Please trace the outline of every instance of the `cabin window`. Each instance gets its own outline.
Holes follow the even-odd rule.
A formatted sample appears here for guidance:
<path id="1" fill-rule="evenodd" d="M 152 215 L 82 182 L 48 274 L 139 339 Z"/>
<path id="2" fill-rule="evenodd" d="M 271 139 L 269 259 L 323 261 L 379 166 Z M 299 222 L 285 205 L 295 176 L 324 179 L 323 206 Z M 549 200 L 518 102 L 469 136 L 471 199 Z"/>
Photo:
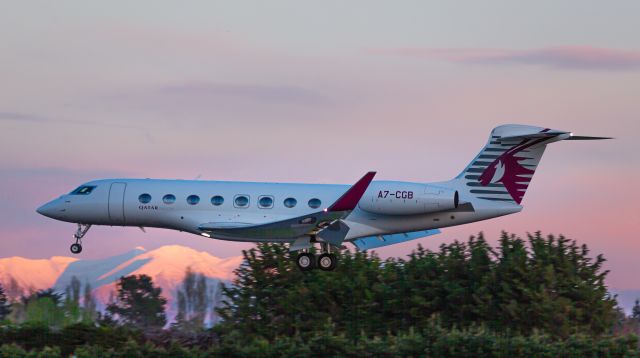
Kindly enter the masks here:
<path id="1" fill-rule="evenodd" d="M 236 197 L 234 199 L 234 205 L 239 208 L 245 208 L 249 206 L 249 196 L 247 195 L 236 195 Z"/>
<path id="2" fill-rule="evenodd" d="M 138 199 L 140 203 L 145 204 L 149 203 L 150 202 L 152 198 L 150 194 L 146 193 L 139 195 Z"/>
<path id="3" fill-rule="evenodd" d="M 223 204 L 224 203 L 224 199 L 222 196 L 216 195 L 211 198 L 211 204 L 215 206 L 219 206 Z"/>
<path id="4" fill-rule="evenodd" d="M 91 193 L 96 187 L 97 186 L 89 186 L 83 185 L 74 190 L 69 194 L 74 195 L 87 195 Z"/>
<path id="5" fill-rule="evenodd" d="M 314 209 L 319 208 L 321 205 L 321 200 L 316 198 L 313 198 L 308 201 L 309 208 L 310 207 Z"/>
<path id="6" fill-rule="evenodd" d="M 297 200 L 294 198 L 290 198 L 292 197 L 285 199 L 283 203 L 284 203 L 285 207 L 290 208 L 292 208 L 296 206 L 297 204 Z"/>
<path id="7" fill-rule="evenodd" d="M 199 203 L 200 199 L 199 196 L 195 195 L 191 195 L 187 197 L 187 203 L 191 205 L 195 205 Z"/>
<path id="8" fill-rule="evenodd" d="M 168 194 L 163 197 L 163 201 L 164 203 L 169 205 L 175 203 L 176 199 L 175 195 L 171 194 Z"/>
<path id="9" fill-rule="evenodd" d="M 268 208 L 272 208 L 273 206 L 274 201 L 272 196 L 260 196 L 258 200 L 259 207 L 264 209 Z"/>

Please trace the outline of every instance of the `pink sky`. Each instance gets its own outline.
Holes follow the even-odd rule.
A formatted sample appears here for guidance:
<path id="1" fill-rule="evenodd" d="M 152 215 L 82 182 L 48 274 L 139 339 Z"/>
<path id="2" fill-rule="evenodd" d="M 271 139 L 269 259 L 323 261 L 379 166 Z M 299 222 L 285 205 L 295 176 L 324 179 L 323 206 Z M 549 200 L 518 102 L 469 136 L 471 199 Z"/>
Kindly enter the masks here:
<path id="1" fill-rule="evenodd" d="M 74 227 L 36 215 L 34 208 L 88 180 L 107 177 L 141 177 L 330 183 L 352 183 L 368 170 L 377 170 L 379 179 L 433 181 L 452 178 L 473 158 L 494 126 L 506 123 L 532 124 L 587 135 L 613 136 L 613 141 L 557 143 L 549 147 L 523 202 L 523 213 L 445 230 L 440 235 L 379 250 L 381 256 L 405 256 L 419 243 L 431 248 L 484 231 L 493 243 L 502 229 L 521 235 L 538 230 L 577 239 L 608 259 L 609 285 L 621 289 L 640 289 L 637 233 L 640 225 L 637 184 L 640 180 L 640 100 L 640 46 L 637 42 L 637 1 L 614 7 L 594 2 L 597 12 L 582 13 L 569 6 L 515 6 L 496 2 L 479 5 L 429 4 L 418 2 L 401 9 L 394 4 L 368 6 L 367 18 L 360 15 L 361 4 L 318 3 L 313 6 L 287 2 L 271 7 L 255 4 L 251 12 L 239 4 L 203 4 L 190 8 L 155 4 L 151 15 L 144 4 L 115 6 L 62 3 L 34 10 L 26 4 L 15 4 L 10 16 L 0 14 L 0 154 L 0 256 L 46 257 L 67 254 Z M 166 244 L 184 244 L 222 257 L 235 256 L 250 245 L 210 240 L 188 234 L 150 229 L 146 235 L 135 228 L 97 228 L 89 232 L 81 258 L 105 257 L 141 246 L 151 249 Z"/>

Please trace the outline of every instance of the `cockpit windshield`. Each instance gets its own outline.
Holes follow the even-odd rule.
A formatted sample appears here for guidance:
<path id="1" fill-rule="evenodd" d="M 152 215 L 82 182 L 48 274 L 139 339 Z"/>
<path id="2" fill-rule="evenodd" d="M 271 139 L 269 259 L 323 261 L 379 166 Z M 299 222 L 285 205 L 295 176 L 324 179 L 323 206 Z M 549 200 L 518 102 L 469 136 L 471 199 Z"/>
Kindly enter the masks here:
<path id="1" fill-rule="evenodd" d="M 97 186 L 91 186 L 83 185 L 74 190 L 69 194 L 73 195 L 87 195 L 91 193 L 96 187 Z"/>

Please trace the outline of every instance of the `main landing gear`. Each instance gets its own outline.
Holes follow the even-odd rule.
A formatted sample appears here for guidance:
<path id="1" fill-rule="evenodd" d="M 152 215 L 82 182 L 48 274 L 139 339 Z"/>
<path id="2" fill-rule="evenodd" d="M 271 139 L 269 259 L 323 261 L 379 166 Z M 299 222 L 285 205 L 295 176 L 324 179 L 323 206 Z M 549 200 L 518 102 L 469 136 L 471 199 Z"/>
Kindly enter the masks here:
<path id="1" fill-rule="evenodd" d="M 296 263 L 301 271 L 308 271 L 312 270 L 317 267 L 325 271 L 330 271 L 334 270 L 337 265 L 337 259 L 336 255 L 330 252 L 330 246 L 326 243 L 321 243 L 322 251 L 319 255 L 315 255 L 311 253 L 306 250 L 299 252 L 296 258 Z"/>
<path id="2" fill-rule="evenodd" d="M 74 254 L 78 254 L 82 252 L 82 243 L 81 239 L 83 238 L 90 228 L 92 224 L 78 224 L 78 227 L 75 234 L 73 236 L 76 241 L 75 242 L 75 243 L 70 246 L 70 251 Z"/>

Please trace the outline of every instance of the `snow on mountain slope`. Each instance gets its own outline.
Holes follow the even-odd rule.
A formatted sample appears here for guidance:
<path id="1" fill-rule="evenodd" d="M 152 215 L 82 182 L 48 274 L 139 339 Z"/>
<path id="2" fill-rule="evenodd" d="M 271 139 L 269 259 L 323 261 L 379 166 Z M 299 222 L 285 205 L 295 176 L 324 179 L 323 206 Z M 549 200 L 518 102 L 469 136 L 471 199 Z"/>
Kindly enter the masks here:
<path id="1" fill-rule="evenodd" d="M 29 259 L 18 257 L 0 258 L 0 282 L 5 288 L 10 285 L 10 280 L 14 279 L 22 290 L 22 292 L 11 293 L 15 295 L 25 294 L 30 291 L 44 289 L 52 287 L 60 275 L 65 271 L 69 264 L 78 260 L 74 258 L 55 256 L 48 259 Z"/>
<path id="2" fill-rule="evenodd" d="M 202 274 L 206 277 L 212 299 L 212 304 L 217 305 L 220 295 L 219 282 L 229 282 L 234 276 L 233 271 L 242 263 L 242 257 L 218 258 L 206 252 L 200 252 L 187 247 L 172 245 L 149 251 L 138 248 L 120 255 L 101 259 L 85 260 L 63 257 L 53 257 L 49 259 L 33 260 L 15 257 L 0 260 L 0 283 L 6 286 L 11 277 L 15 278 L 19 285 L 25 289 L 38 290 L 52 287 L 62 293 L 75 275 L 83 285 L 88 283 L 92 287 L 101 307 L 105 306 L 115 289 L 115 282 L 122 276 L 146 274 L 153 278 L 155 284 L 161 287 L 163 294 L 168 300 L 167 309 L 168 318 L 172 318 L 176 312 L 176 290 L 181 284 L 188 267 L 194 272 Z"/>

